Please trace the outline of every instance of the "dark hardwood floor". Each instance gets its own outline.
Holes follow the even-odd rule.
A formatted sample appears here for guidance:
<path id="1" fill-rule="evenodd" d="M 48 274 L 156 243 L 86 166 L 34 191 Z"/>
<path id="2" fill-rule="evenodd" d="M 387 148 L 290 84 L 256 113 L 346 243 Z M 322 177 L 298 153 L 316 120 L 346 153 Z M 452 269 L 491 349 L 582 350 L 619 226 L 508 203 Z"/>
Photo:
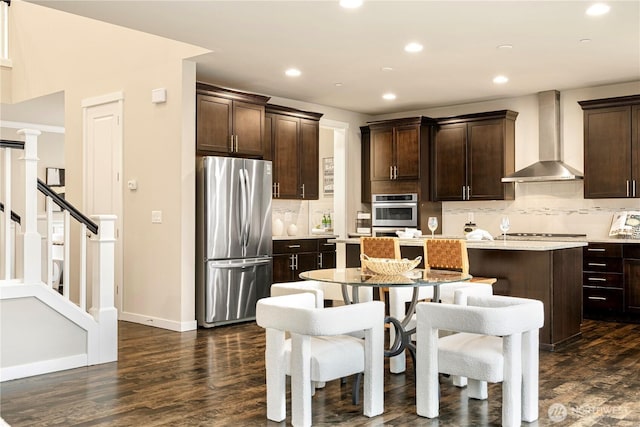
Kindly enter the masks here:
<path id="1" fill-rule="evenodd" d="M 264 331 L 252 323 L 179 333 L 121 321 L 119 327 L 119 362 L 1 383 L 1 417 L 12 426 L 271 426 L 279 424 L 266 420 L 264 373 Z M 540 419 L 530 426 L 640 426 L 640 325 L 585 321 L 581 338 L 554 352 L 540 352 Z M 432 420 L 415 415 L 415 388 L 412 374 L 389 375 L 387 368 L 385 378 L 385 413 L 375 418 L 363 417 L 361 406 L 351 405 L 351 386 L 332 381 L 313 398 L 313 425 L 375 426 L 500 426 L 501 412 L 501 384 L 491 384 L 487 401 L 467 400 L 465 389 L 458 389 L 442 378 L 440 417 Z"/>

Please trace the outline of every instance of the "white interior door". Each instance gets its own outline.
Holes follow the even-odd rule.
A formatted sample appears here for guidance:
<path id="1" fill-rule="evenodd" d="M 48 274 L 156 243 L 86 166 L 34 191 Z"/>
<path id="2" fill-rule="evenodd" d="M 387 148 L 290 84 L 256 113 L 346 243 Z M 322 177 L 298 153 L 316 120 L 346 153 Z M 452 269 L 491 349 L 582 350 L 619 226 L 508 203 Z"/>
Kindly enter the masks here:
<path id="1" fill-rule="evenodd" d="M 84 175 L 84 212 L 89 215 L 100 214 L 112 214 L 117 216 L 115 227 L 116 238 L 115 249 L 115 266 L 114 279 L 115 290 L 114 301 L 119 313 L 122 308 L 123 283 L 122 264 L 123 255 L 121 226 L 122 222 L 122 163 L 123 125 L 122 121 L 123 99 L 122 93 L 116 93 L 100 97 L 84 100 L 82 104 L 83 108 Z"/>

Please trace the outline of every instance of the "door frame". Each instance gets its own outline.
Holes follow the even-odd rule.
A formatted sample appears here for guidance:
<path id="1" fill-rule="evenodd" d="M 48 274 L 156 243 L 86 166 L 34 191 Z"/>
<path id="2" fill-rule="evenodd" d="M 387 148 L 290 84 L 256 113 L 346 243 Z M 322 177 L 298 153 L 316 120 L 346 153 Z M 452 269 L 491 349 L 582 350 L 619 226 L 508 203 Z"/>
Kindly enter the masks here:
<path id="1" fill-rule="evenodd" d="M 83 184 L 83 211 L 88 212 L 88 202 L 90 195 L 90 190 L 87 185 L 88 179 L 88 115 L 89 109 L 107 104 L 114 104 L 115 112 L 118 118 L 118 137 L 116 142 L 118 154 L 116 158 L 118 165 L 118 184 L 115 189 L 115 212 L 111 212 L 117 217 L 115 226 L 114 280 L 114 302 L 119 316 L 123 309 L 124 282 L 123 276 L 124 264 L 123 266 L 124 257 L 122 224 L 123 226 L 123 190 L 122 186 L 123 176 L 123 144 L 124 134 L 123 130 L 124 126 L 123 119 L 124 93 L 121 91 L 111 93 L 95 97 L 82 99 L 81 104 L 83 117 L 82 134 L 83 162 L 82 168 Z M 115 268 L 117 266 L 121 268 Z"/>

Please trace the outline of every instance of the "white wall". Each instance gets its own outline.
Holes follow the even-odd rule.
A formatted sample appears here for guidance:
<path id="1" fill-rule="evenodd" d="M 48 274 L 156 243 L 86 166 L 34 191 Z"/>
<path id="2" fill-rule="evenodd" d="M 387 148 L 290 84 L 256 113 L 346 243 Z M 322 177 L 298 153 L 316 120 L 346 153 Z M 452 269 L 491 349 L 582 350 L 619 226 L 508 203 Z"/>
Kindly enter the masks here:
<path id="1" fill-rule="evenodd" d="M 204 49 L 24 2 L 16 2 L 11 5 L 10 19 L 12 67 L 10 79 L 12 101 L 17 102 L 60 91 L 65 92 L 65 167 L 67 174 L 66 196 L 76 207 L 83 208 L 83 173 L 82 100 L 119 91 L 124 93 L 123 142 L 123 182 L 134 177 L 138 182 L 138 191 L 123 190 L 123 226 L 119 233 L 124 252 L 123 279 L 124 283 L 123 312 L 131 320 L 178 330 L 195 328 L 194 277 L 195 253 L 194 219 L 195 205 L 195 149 L 194 145 L 195 121 L 195 66 L 183 60 L 208 52 Z M 151 90 L 159 87 L 167 88 L 167 103 L 151 104 Z M 151 224 L 151 210 L 160 210 L 163 214 L 163 224 Z M 71 242 L 72 259 L 78 257 L 77 242 Z M 79 272 L 71 271 L 73 283 Z M 72 236 L 80 233 L 73 225 Z M 72 289 L 72 299 L 78 294 Z"/>
<path id="2" fill-rule="evenodd" d="M 583 181 L 516 184 L 516 196 L 514 201 L 459 202 L 443 202 L 443 234 L 461 235 L 463 224 L 467 221 L 468 213 L 473 212 L 476 224 L 494 235 L 501 233 L 498 226 L 500 214 L 510 215 L 512 231 L 527 232 L 585 233 L 594 238 L 604 237 L 608 232 L 613 212 L 630 209 L 640 209 L 640 199 L 583 199 Z M 516 171 L 538 160 L 538 108 L 537 93 L 528 96 L 414 111 L 375 117 L 379 119 L 423 115 L 435 118 L 486 111 L 507 109 L 517 111 L 515 143 Z M 627 83 L 561 91 L 560 103 L 563 152 L 563 161 L 579 170 L 583 171 L 583 111 L 576 101 L 640 94 L 640 81 Z"/>

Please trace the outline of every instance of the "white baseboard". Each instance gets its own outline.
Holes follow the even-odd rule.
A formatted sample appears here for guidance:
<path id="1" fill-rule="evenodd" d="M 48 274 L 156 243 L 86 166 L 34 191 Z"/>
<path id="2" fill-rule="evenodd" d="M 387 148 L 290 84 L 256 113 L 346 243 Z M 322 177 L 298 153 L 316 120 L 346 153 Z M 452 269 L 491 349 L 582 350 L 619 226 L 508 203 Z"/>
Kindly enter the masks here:
<path id="1" fill-rule="evenodd" d="M 179 322 L 155 317 L 126 312 L 120 312 L 118 318 L 119 320 L 128 321 L 141 324 L 179 332 L 191 331 L 197 329 L 197 324 L 196 320 L 185 322 Z"/>
<path id="2" fill-rule="evenodd" d="M 6 367 L 0 369 L 0 381 L 2 382 L 20 378 L 23 378 L 75 368 L 88 366 L 88 359 L 86 353 L 62 358 L 36 362 L 22 365 Z"/>

